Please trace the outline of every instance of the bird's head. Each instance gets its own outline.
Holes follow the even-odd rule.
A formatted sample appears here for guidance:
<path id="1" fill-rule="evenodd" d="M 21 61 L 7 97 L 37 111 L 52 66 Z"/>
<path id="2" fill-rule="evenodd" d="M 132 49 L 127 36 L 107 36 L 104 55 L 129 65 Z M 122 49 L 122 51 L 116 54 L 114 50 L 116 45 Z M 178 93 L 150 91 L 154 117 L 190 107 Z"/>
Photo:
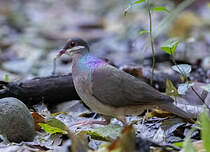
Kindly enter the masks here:
<path id="1" fill-rule="evenodd" d="M 56 57 L 57 58 L 58 58 L 64 54 L 66 54 L 70 56 L 71 56 L 75 54 L 81 54 L 89 52 L 89 47 L 87 42 L 79 38 L 71 38 L 73 39 L 69 39 L 64 47 L 60 51 Z"/>

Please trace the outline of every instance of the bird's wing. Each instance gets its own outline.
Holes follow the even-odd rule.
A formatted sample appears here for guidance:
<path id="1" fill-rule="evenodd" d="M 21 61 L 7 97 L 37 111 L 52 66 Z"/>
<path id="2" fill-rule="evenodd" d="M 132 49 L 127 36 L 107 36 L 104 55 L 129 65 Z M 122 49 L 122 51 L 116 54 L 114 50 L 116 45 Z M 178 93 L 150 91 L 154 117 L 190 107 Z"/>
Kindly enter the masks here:
<path id="1" fill-rule="evenodd" d="M 117 107 L 127 106 L 140 105 L 148 105 L 163 104 L 167 102 L 169 97 L 163 95 L 159 92 L 144 82 L 112 66 L 107 64 L 96 68 L 93 72 L 92 75 L 92 95 L 103 103 Z"/>

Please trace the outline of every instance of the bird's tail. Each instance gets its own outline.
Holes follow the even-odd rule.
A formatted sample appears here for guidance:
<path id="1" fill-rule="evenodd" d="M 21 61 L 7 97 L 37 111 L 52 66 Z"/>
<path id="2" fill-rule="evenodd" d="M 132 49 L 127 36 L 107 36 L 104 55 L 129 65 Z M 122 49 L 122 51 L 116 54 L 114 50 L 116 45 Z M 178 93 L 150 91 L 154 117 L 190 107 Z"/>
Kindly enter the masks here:
<path id="1" fill-rule="evenodd" d="M 160 106 L 160 109 L 170 112 L 180 117 L 181 118 L 182 118 L 190 122 L 194 121 L 192 119 L 194 118 L 193 114 L 189 113 L 186 112 L 179 108 L 175 105 L 172 103 L 170 104 L 165 104 Z"/>

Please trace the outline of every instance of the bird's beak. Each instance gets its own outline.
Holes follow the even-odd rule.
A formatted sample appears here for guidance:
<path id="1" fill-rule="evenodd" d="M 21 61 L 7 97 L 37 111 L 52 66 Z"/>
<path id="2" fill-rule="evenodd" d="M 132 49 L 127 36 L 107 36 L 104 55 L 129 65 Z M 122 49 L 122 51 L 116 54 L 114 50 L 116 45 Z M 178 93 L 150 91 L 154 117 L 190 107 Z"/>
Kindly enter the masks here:
<path id="1" fill-rule="evenodd" d="M 66 50 L 65 49 L 61 49 L 57 55 L 56 54 L 56 59 L 57 59 L 61 56 L 66 53 Z"/>
<path id="2" fill-rule="evenodd" d="M 82 46 L 76 46 L 69 49 L 66 49 L 65 47 L 59 51 L 59 52 L 56 57 L 56 59 L 63 55 L 63 54 L 67 54 L 70 55 L 72 51 L 73 52 L 76 51 L 80 49 L 84 49 L 86 47 Z"/>

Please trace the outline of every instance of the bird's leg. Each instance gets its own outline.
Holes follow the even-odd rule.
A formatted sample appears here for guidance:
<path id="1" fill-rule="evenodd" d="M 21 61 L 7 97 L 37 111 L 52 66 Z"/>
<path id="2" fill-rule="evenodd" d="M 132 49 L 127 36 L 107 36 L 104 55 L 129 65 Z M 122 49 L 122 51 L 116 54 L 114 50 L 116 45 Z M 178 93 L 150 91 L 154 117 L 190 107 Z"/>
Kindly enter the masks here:
<path id="1" fill-rule="evenodd" d="M 147 108 L 146 111 L 145 115 L 144 115 L 142 120 L 142 124 L 144 124 L 146 117 L 149 112 L 149 110 Z"/>
<path id="2" fill-rule="evenodd" d="M 95 124 L 104 125 L 108 125 L 110 122 L 112 117 L 108 116 L 103 116 L 105 120 L 104 121 L 94 120 L 87 120 L 75 123 L 70 126 L 76 126 L 91 125 Z"/>
<path id="3" fill-rule="evenodd" d="M 127 126 L 128 124 L 126 121 L 125 116 L 117 116 L 116 118 L 123 123 L 123 126 Z"/>

